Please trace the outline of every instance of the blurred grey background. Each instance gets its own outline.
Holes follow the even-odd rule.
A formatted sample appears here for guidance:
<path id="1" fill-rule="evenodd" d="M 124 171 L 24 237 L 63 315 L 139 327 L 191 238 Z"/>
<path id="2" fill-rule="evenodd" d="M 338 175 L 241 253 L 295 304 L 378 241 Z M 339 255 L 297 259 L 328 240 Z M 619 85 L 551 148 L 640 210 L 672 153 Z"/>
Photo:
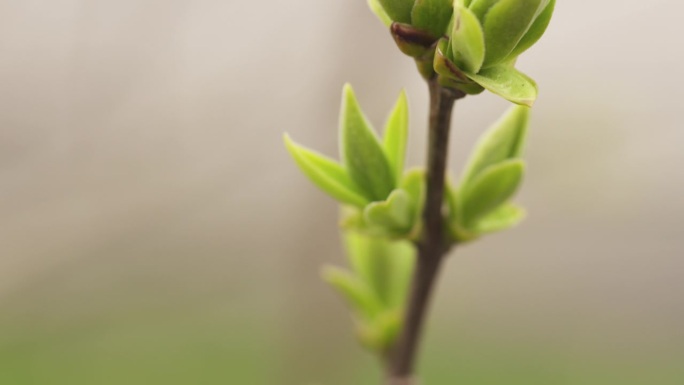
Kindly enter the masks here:
<path id="1" fill-rule="evenodd" d="M 338 298 L 317 278 L 321 264 L 344 263 L 336 224 L 337 206 L 302 177 L 282 147 L 282 132 L 288 132 L 298 141 L 335 157 L 337 146 L 337 114 L 342 84 L 351 82 L 372 121 L 379 127 L 401 88 L 408 90 L 411 107 L 410 166 L 423 163 L 427 91 L 410 60 L 398 52 L 385 29 L 360 0 L 324 1 L 0 0 L 0 384 L 375 384 L 379 375 L 374 362 L 355 346 L 347 313 Z M 530 170 L 519 200 L 531 214 L 522 227 L 455 251 L 441 279 L 420 364 L 427 384 L 683 384 L 684 380 L 684 138 L 681 109 L 684 104 L 682 3 L 674 0 L 559 1 L 553 22 L 543 40 L 520 60 L 518 66 L 541 85 L 527 152 Z M 507 102 L 487 93 L 457 103 L 450 166 L 456 176 L 478 134 L 507 108 Z"/>

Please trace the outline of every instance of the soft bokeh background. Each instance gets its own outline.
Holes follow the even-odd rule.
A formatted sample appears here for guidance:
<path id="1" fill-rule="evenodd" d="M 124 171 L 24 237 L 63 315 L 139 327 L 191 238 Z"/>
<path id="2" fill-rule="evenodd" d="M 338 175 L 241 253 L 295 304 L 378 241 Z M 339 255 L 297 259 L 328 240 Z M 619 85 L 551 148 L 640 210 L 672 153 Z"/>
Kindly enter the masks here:
<path id="1" fill-rule="evenodd" d="M 342 83 L 351 81 L 372 120 L 380 125 L 401 87 L 407 87 L 412 109 L 411 165 L 423 161 L 426 91 L 410 60 L 398 53 L 387 33 L 361 1 L 0 0 L 0 385 L 294 384 L 299 385 L 378 384 L 379 369 L 354 343 L 348 316 L 338 298 L 317 278 L 321 264 L 344 262 L 336 227 L 336 206 L 302 177 L 282 147 L 281 134 L 286 131 L 305 144 L 335 155 L 337 111 Z M 451 257 L 440 282 L 420 365 L 426 384 L 511 385 L 672 385 L 684 383 L 684 128 L 682 121 L 683 6 L 679 0 L 561 0 L 547 36 L 518 63 L 541 84 L 527 156 L 532 167 L 519 199 L 532 214 L 522 227 L 461 249 Z M 477 136 L 508 104 L 490 94 L 458 102 L 450 166 L 456 173 Z"/>

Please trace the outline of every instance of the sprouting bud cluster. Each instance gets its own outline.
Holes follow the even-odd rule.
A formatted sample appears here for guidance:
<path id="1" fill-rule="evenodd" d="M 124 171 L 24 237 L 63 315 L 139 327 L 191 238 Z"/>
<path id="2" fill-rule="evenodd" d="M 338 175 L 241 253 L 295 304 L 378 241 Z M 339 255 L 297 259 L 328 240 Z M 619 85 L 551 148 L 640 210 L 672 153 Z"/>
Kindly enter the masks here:
<path id="1" fill-rule="evenodd" d="M 428 79 L 436 77 L 442 85 L 462 91 L 468 94 L 477 94 L 486 89 L 514 103 L 531 106 L 537 97 L 537 87 L 532 79 L 515 69 L 516 59 L 539 40 L 544 33 L 551 19 L 555 5 L 555 0 L 369 0 L 370 7 L 390 29 L 393 37 L 401 51 L 416 59 L 421 74 Z"/>
<path id="2" fill-rule="evenodd" d="M 526 211 L 511 202 L 522 181 L 525 167 L 522 155 L 528 127 L 530 108 L 538 95 L 535 82 L 515 68 L 516 59 L 540 39 L 549 24 L 556 0 L 368 0 L 371 9 L 387 25 L 400 51 L 415 59 L 421 74 L 433 87 L 457 90 L 459 95 L 481 93 L 486 89 L 516 104 L 481 137 L 456 184 L 448 182 L 442 206 L 444 246 L 473 241 L 484 235 L 513 227 L 523 219 Z M 342 223 L 350 269 L 327 267 L 323 273 L 324 279 L 338 291 L 352 310 L 358 337 L 365 347 L 384 358 L 392 348 L 402 325 L 410 277 L 415 265 L 417 248 L 424 244 L 423 214 L 426 191 L 426 175 L 422 169 L 405 170 L 404 164 L 409 131 L 408 97 L 401 93 L 385 124 L 383 135 L 379 135 L 364 114 L 351 87 L 346 85 L 343 91 L 339 125 L 340 161 L 335 160 L 301 146 L 285 135 L 285 145 L 302 172 L 320 189 L 342 205 Z"/>

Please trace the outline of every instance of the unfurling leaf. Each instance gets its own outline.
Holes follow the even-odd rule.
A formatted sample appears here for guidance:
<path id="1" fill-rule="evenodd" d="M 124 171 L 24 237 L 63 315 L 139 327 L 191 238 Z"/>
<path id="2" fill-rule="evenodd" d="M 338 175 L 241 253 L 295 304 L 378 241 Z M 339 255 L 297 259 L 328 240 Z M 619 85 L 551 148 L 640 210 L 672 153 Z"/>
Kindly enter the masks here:
<path id="1" fill-rule="evenodd" d="M 524 209 L 518 206 L 511 204 L 504 204 L 482 218 L 476 223 L 473 230 L 479 234 L 491 233 L 508 229 L 517 225 L 524 219 L 526 214 Z"/>
<path id="2" fill-rule="evenodd" d="M 421 169 L 412 169 L 405 174 L 401 183 L 401 188 L 409 194 L 412 204 L 414 222 L 419 222 L 423 209 L 425 197 L 425 171 Z"/>
<path id="3" fill-rule="evenodd" d="M 390 348 L 398 336 L 402 323 L 402 313 L 398 311 L 387 311 L 380 314 L 371 321 L 357 321 L 357 325 L 356 329 L 358 338 L 362 345 L 372 351 L 383 354 Z"/>
<path id="4" fill-rule="evenodd" d="M 454 9 L 454 16 L 453 29 L 451 33 L 451 46 L 454 62 L 458 67 L 468 72 L 477 73 L 482 67 L 485 57 L 485 41 L 482 27 L 478 19 L 469 9 L 457 5 Z"/>
<path id="5" fill-rule="evenodd" d="M 404 23 L 411 23 L 411 12 L 414 4 L 414 0 L 378 0 L 382 6 L 385 11 L 393 21 Z"/>
<path id="6" fill-rule="evenodd" d="M 380 20 L 384 24 L 388 27 L 392 24 L 392 20 L 382 6 L 378 0 L 368 0 L 368 5 L 371 10 Z"/>
<path id="7" fill-rule="evenodd" d="M 416 0 L 412 10 L 412 24 L 416 27 L 427 31 L 436 37 L 444 35 L 451 18 L 453 10 L 452 5 L 452 0 Z"/>
<path id="8" fill-rule="evenodd" d="M 488 167 L 508 159 L 520 157 L 524 146 L 529 120 L 530 108 L 522 106 L 512 106 L 505 115 L 501 118 L 488 130 L 482 135 L 475 147 L 466 167 L 461 180 L 461 185 L 466 185 L 481 172 Z"/>
<path id="9" fill-rule="evenodd" d="M 551 20 L 554 11 L 556 0 L 551 0 L 545 7 L 515 48 L 511 53 L 508 58 L 516 58 L 536 43 L 542 36 L 545 32 Z"/>
<path id="10" fill-rule="evenodd" d="M 522 160 L 515 159 L 505 161 L 489 167 L 480 173 L 473 181 L 463 188 L 461 192 L 461 202 L 462 216 L 461 223 L 467 228 L 471 227 L 477 221 L 497 208 L 502 204 L 509 200 L 516 191 L 522 179 L 524 171 L 524 163 Z"/>
<path id="11" fill-rule="evenodd" d="M 500 0 L 493 5 L 486 11 L 486 15 L 482 19 L 485 39 L 487 43 L 487 47 L 485 55 L 485 67 L 490 67 L 502 63 L 511 53 L 516 47 L 528 30 L 535 19 L 539 14 L 540 7 L 544 6 L 549 0 Z"/>
<path id="12" fill-rule="evenodd" d="M 536 83 L 526 75 L 520 72 L 510 65 L 503 64 L 496 66 L 482 69 L 478 74 L 467 73 L 468 77 L 486 89 L 514 103 L 531 107 L 536 99 L 538 93 Z"/>
<path id="13" fill-rule="evenodd" d="M 385 307 L 394 308 L 403 306 L 407 292 L 411 275 L 415 261 L 415 248 L 409 241 L 394 241 L 383 238 L 366 236 L 349 230 L 345 235 L 345 243 L 349 260 L 356 274 L 370 287 Z"/>
<path id="14" fill-rule="evenodd" d="M 350 178 L 345 170 L 341 165 L 330 159 L 313 151 L 307 149 L 293 142 L 286 133 L 284 137 L 285 144 L 288 150 L 301 170 L 315 185 L 338 201 L 358 207 L 363 207 L 369 203 Z"/>
<path id="15" fill-rule="evenodd" d="M 413 209 L 411 199 L 407 192 L 401 189 L 397 189 L 390 194 L 387 200 L 374 202 L 370 203 L 364 210 L 364 217 L 370 224 L 382 227 L 392 232 L 403 233 L 409 232 L 413 224 Z"/>
<path id="16" fill-rule="evenodd" d="M 386 199 L 395 186 L 395 178 L 378 138 L 363 113 L 350 85 L 346 84 L 344 88 L 340 120 L 341 132 L 341 150 L 343 162 L 350 177 L 363 193 L 366 198 L 371 201 L 380 201 Z"/>
<path id="17" fill-rule="evenodd" d="M 382 305 L 370 286 L 358 277 L 343 269 L 330 266 L 326 266 L 322 273 L 323 279 L 336 289 L 356 312 L 365 319 L 371 320 L 379 314 L 382 310 Z"/>
<path id="18" fill-rule="evenodd" d="M 402 91 L 393 109 L 388 118 L 385 126 L 383 146 L 385 153 L 394 174 L 396 186 L 401 179 L 403 171 L 408 137 L 408 130 L 409 118 L 408 105 L 406 93 Z"/>

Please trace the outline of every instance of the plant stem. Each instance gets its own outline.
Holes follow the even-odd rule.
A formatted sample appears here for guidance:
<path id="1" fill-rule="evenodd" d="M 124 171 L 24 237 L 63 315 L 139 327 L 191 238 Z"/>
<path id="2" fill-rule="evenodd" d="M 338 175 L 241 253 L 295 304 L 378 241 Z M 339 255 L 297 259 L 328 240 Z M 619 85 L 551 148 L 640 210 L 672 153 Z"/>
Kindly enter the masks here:
<path id="1" fill-rule="evenodd" d="M 410 290 L 404 321 L 404 327 L 396 344 L 390 353 L 387 366 L 387 385 L 415 385 L 412 378 L 421 334 L 432 291 L 444 256 L 448 250 L 448 245 L 444 238 L 443 213 L 443 206 L 445 186 L 445 178 L 452 110 L 456 100 L 462 98 L 465 94 L 440 86 L 435 79 L 428 81 L 430 93 L 429 133 L 426 186 L 426 197 L 423 218 L 424 227 L 421 240 L 418 244 L 418 256 Z"/>

